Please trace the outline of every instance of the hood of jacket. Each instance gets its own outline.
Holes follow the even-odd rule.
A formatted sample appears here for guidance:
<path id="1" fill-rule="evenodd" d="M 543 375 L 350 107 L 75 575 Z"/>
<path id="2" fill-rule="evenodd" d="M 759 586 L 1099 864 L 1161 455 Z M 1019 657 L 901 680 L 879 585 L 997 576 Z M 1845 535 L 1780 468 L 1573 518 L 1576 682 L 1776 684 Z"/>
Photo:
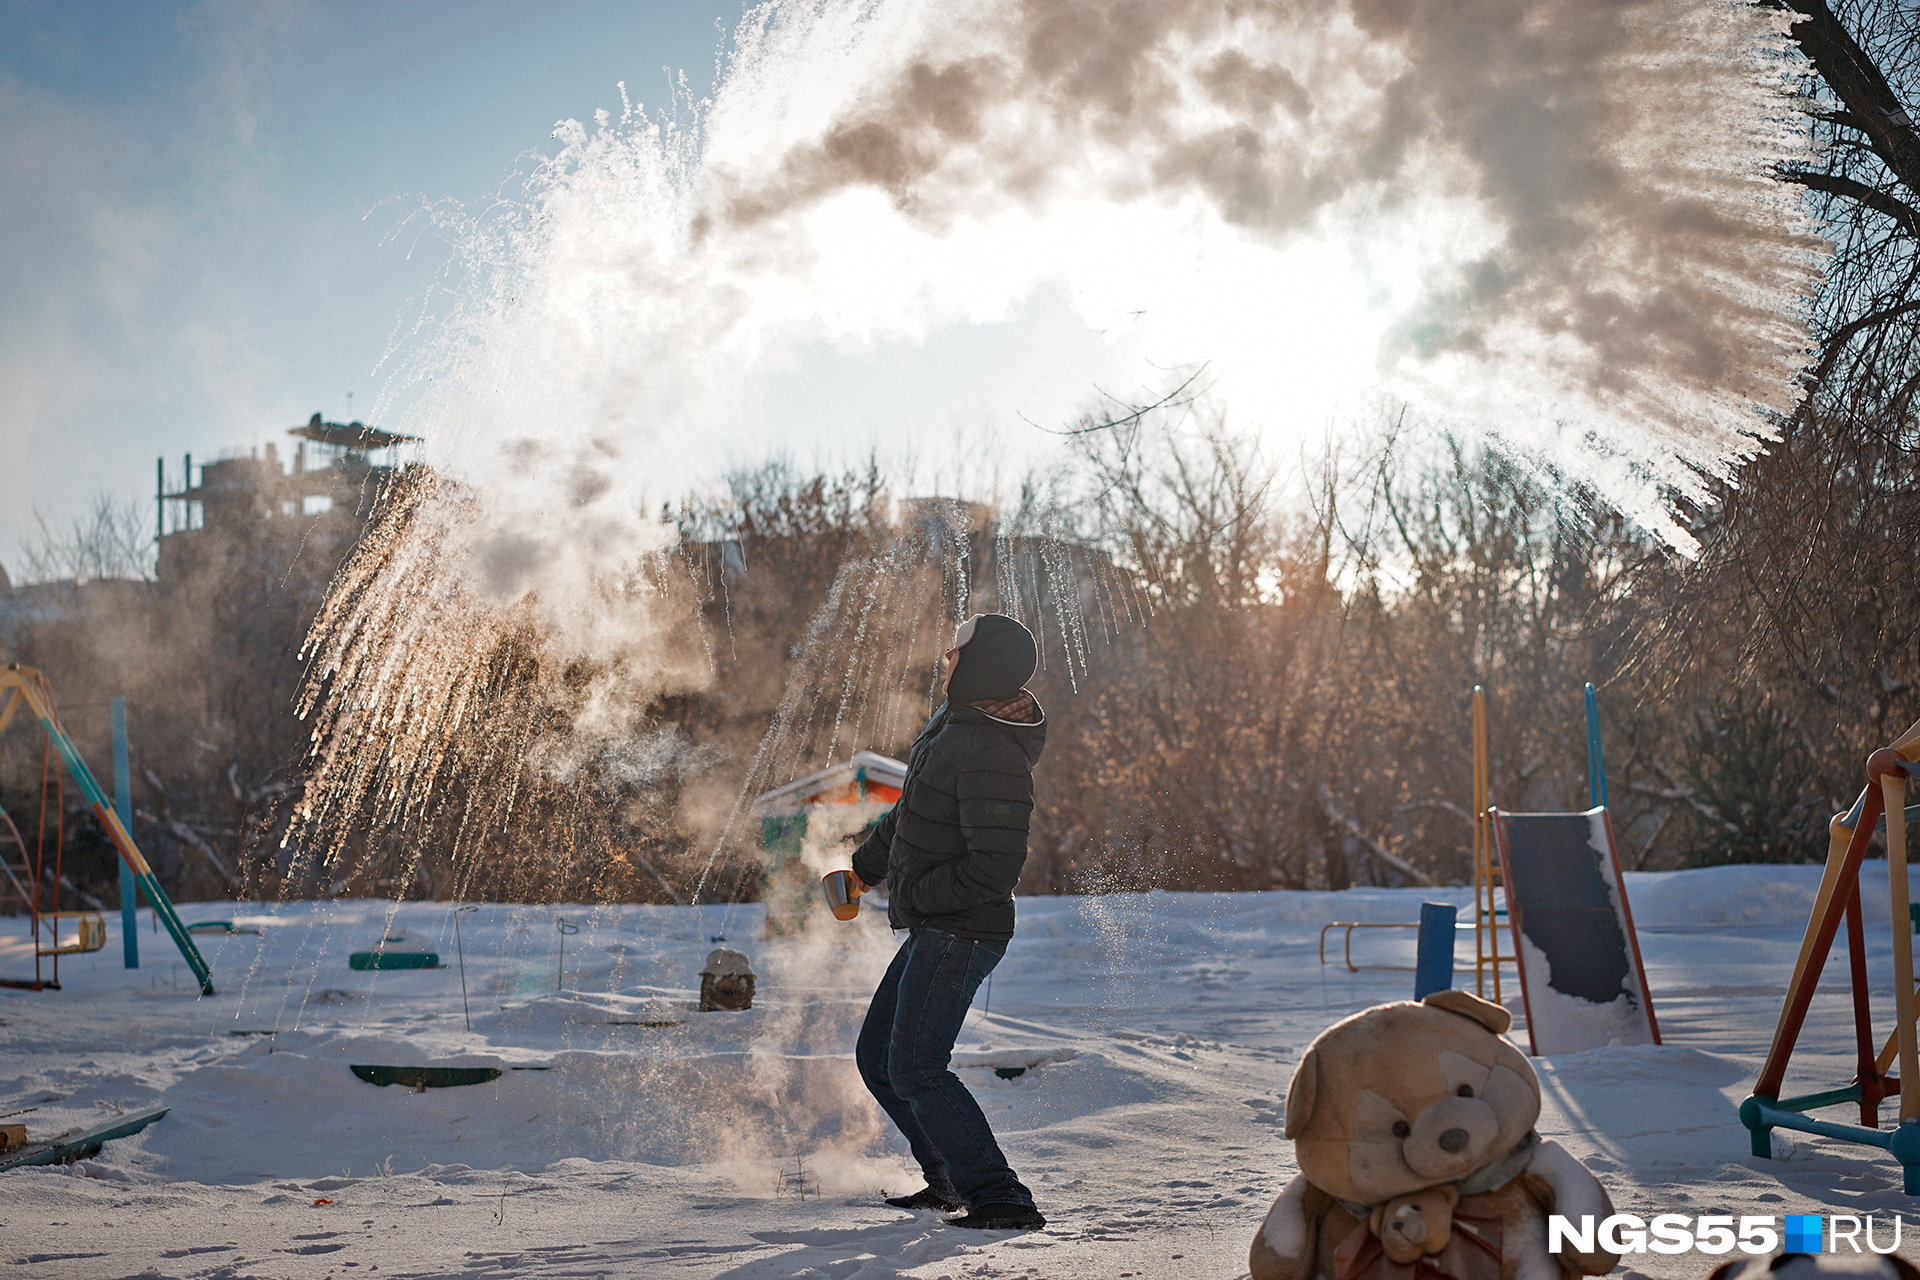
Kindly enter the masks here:
<path id="1" fill-rule="evenodd" d="M 1044 711 L 1035 697 L 1032 701 L 1035 720 L 1024 723 L 997 718 L 980 707 L 965 704 L 955 707 L 950 705 L 945 709 L 949 721 L 956 724 L 979 723 L 996 727 L 1014 740 L 1026 756 L 1029 766 L 1037 763 L 1044 749 L 1047 725 Z"/>

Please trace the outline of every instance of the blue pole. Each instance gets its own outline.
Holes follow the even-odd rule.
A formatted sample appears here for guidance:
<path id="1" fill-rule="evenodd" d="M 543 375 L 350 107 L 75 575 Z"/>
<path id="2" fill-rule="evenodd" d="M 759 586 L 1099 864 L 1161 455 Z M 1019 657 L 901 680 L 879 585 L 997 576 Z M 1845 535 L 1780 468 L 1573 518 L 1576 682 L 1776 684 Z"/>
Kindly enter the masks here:
<path id="1" fill-rule="evenodd" d="M 1608 805 L 1608 796 L 1602 748 L 1596 691 L 1592 683 L 1588 681 L 1585 686 L 1585 703 L 1587 731 L 1590 807 L 1604 807 Z"/>
<path id="2" fill-rule="evenodd" d="M 1423 903 L 1421 909 L 1417 948 L 1415 999 L 1420 1001 L 1433 992 L 1451 989 L 1453 977 L 1457 906 L 1443 903 Z"/>
<path id="3" fill-rule="evenodd" d="M 115 810 L 124 828 L 131 830 L 130 772 L 124 697 L 112 697 L 111 702 L 114 774 L 115 778 Z M 119 865 L 124 961 L 126 969 L 139 968 L 137 933 L 135 874 L 131 866 L 122 858 Z"/>

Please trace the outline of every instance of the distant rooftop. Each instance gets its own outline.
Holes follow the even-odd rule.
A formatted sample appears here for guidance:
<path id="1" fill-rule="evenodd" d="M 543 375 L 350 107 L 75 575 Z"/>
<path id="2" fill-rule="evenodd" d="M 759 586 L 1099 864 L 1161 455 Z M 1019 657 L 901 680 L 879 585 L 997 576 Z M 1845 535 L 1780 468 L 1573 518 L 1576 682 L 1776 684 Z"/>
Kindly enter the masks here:
<path id="1" fill-rule="evenodd" d="M 343 424 L 322 421 L 321 414 L 315 413 L 307 424 L 289 429 L 290 434 L 323 444 L 357 450 L 372 450 L 383 449 L 399 443 L 417 441 L 419 437 L 390 432 L 355 422 Z"/>

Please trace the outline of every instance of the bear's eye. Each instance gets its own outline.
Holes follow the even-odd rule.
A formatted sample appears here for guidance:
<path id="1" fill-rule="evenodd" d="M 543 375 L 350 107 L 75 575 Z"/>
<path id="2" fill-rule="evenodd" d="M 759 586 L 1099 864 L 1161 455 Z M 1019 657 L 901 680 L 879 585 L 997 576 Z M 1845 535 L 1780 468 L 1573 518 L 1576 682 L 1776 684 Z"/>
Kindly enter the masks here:
<path id="1" fill-rule="evenodd" d="M 1463 1084 L 1457 1089 L 1457 1095 L 1461 1097 L 1470 1098 L 1474 1096 L 1474 1091 L 1471 1085 Z"/>
<path id="2" fill-rule="evenodd" d="M 1395 1121 L 1390 1132 L 1397 1138 L 1405 1138 L 1410 1135 L 1411 1129 L 1409 1124 L 1405 1119 Z"/>

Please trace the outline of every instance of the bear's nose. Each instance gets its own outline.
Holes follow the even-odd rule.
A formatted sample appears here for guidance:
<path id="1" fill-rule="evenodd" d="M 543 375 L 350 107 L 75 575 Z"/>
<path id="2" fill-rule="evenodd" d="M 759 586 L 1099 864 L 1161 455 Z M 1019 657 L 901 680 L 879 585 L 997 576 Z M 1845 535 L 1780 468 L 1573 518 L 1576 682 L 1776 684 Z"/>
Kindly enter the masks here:
<path id="1" fill-rule="evenodd" d="M 1469 1140 L 1469 1135 L 1466 1129 L 1455 1127 L 1443 1131 L 1437 1138 L 1438 1145 L 1444 1150 L 1451 1154 L 1457 1154 L 1465 1148 Z"/>

